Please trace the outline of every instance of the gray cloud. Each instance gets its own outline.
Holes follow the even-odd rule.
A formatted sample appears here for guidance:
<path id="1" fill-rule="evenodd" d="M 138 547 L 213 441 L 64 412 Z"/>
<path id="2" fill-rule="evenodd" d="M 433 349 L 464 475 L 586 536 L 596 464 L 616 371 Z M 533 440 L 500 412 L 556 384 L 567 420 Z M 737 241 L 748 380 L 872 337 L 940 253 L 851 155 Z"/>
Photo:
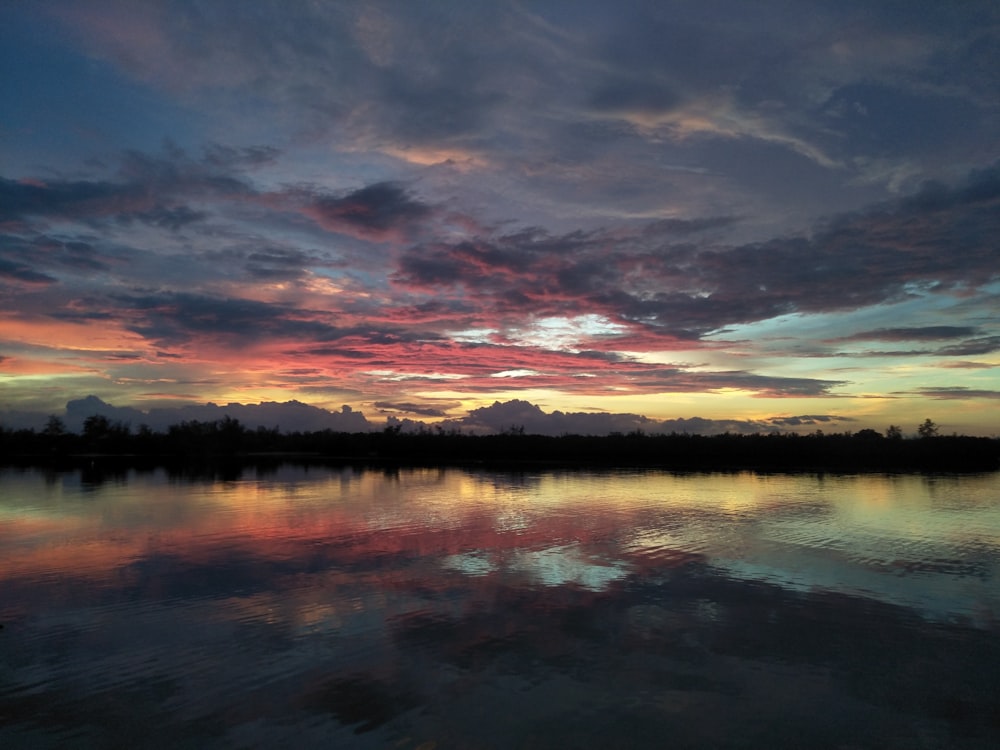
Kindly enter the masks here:
<path id="1" fill-rule="evenodd" d="M 209 146 L 203 159 L 193 159 L 184 151 L 167 141 L 162 154 L 152 155 L 130 150 L 120 155 L 116 179 L 74 180 L 54 179 L 23 181 L 0 178 L 0 221 L 21 222 L 30 227 L 33 219 L 61 219 L 97 225 L 111 218 L 124 225 L 136 221 L 173 231 L 206 219 L 206 212 L 192 207 L 187 203 L 207 198 L 233 197 L 253 194 L 242 168 L 267 163 L 258 153 L 272 153 L 267 147 L 232 149 L 220 146 Z"/>
<path id="2" fill-rule="evenodd" d="M 530 175 L 519 187 L 551 202 L 584 199 L 592 184 L 611 185 L 615 175 L 629 173 L 618 185 L 631 188 L 631 206 L 682 197 L 691 184 L 635 178 L 641 164 L 666 160 L 727 176 L 739 185 L 723 187 L 718 180 L 698 180 L 698 188 L 731 198 L 753 188 L 815 213 L 848 207 L 842 178 L 826 181 L 823 172 L 843 170 L 862 181 L 898 184 L 903 173 L 914 180 L 982 159 L 977 146 L 996 132 L 994 111 L 997 7 L 986 0 L 965 2 L 961 13 L 922 4 L 918 11 L 891 2 L 860 7 L 848 2 L 760 3 L 752 10 L 737 0 L 693 8 L 689 2 L 618 3 L 582 0 L 572 5 L 444 2 L 430 5 L 391 3 L 288 5 L 273 0 L 205 6 L 192 0 L 160 0 L 129 9 L 125 24 L 118 4 L 99 1 L 56 11 L 90 51 L 142 80 L 213 109 L 256 102 L 272 126 L 357 147 L 397 151 L 424 146 L 467 153 Z M 719 144 L 771 148 L 765 154 L 721 150 Z M 781 174 L 755 166 L 777 163 L 781 151 Z M 939 163 L 924 157 L 931 151 L 948 153 Z M 550 162 L 542 176 L 531 165 Z M 266 161 L 268 153 L 243 156 Z M 227 159 L 213 151 L 208 160 Z"/>
<path id="3" fill-rule="evenodd" d="M 5 278 L 15 282 L 25 283 L 31 285 L 39 284 L 46 285 L 56 283 L 57 279 L 47 274 L 36 271 L 24 264 L 18 262 L 0 258 L 0 278 Z"/>
<path id="4" fill-rule="evenodd" d="M 614 353 L 719 346 L 708 334 L 784 316 L 871 310 L 847 337 L 825 323 L 821 341 L 802 347 L 823 356 L 838 342 L 896 342 L 885 352 L 839 352 L 835 356 L 977 356 L 1000 349 L 982 288 L 998 280 L 996 237 L 1000 235 L 1000 164 L 956 180 L 955 175 L 995 155 L 999 6 L 987 0 L 950 4 L 831 2 L 681 2 L 475 3 L 313 3 L 160 0 L 131 4 L 97 1 L 55 4 L 39 12 L 64 21 L 64 53 L 85 68 L 87 49 L 108 85 L 95 93 L 94 108 L 108 113 L 53 126 L 52 136 L 28 135 L 28 115 L 10 129 L 17 165 L 0 183 L 0 274 L 17 315 L 109 321 L 167 347 L 204 337 L 225 348 L 271 339 L 344 363 L 344 372 L 397 365 L 414 351 L 431 352 L 427 373 L 468 364 L 471 392 L 487 392 L 505 354 L 533 376 L 504 381 L 504 387 L 551 387 L 594 393 L 576 370 L 607 372 L 624 388 L 653 393 L 736 388 L 771 397 L 830 396 L 843 382 L 825 378 L 778 378 L 754 371 L 758 327 L 716 372 L 644 366 Z M 147 144 L 167 131 L 186 145 L 224 132 L 227 143 L 133 148 L 115 158 L 81 135 L 87 124 L 129 119 L 118 98 L 126 89 L 139 91 L 156 132 L 113 143 Z M 547 318 L 592 321 L 592 329 L 560 338 L 561 354 L 538 346 Z M 916 298 L 931 301 L 917 319 L 884 321 L 879 311 Z M 420 406 L 414 396 L 379 391 L 364 398 Z M 460 330 L 459 340 L 486 339 L 496 346 L 445 345 Z M 13 35 L 10 39 L 39 56 L 45 48 Z M 776 364 L 785 344 L 776 339 L 765 346 Z"/>
<path id="5" fill-rule="evenodd" d="M 833 339 L 834 342 L 877 340 L 882 341 L 912 341 L 937 340 L 969 337 L 977 333 L 977 328 L 969 326 L 922 326 L 919 327 L 881 328 L 857 333 Z"/>
<path id="6" fill-rule="evenodd" d="M 670 368 L 652 370 L 637 377 L 636 385 L 648 388 L 658 387 L 665 392 L 675 392 L 729 389 L 740 389 L 774 397 L 805 397 L 829 395 L 829 391 L 836 386 L 843 385 L 845 381 L 767 376 L 741 371 L 704 372 L 698 371 L 691 372 Z"/>
<path id="7" fill-rule="evenodd" d="M 498 311 L 525 307 L 539 314 L 597 313 L 625 322 L 664 329 L 679 337 L 690 338 L 736 323 L 750 323 L 796 312 L 816 313 L 848 310 L 900 300 L 916 294 L 939 294 L 984 285 L 1000 277 L 992 238 L 1000 234 L 1000 168 L 978 171 L 958 187 L 930 186 L 914 196 L 865 211 L 834 218 L 810 237 L 779 238 L 768 242 L 727 248 L 671 244 L 665 236 L 663 246 L 650 241 L 649 229 L 633 237 L 596 233 L 550 236 L 537 232 L 413 247 L 400 256 L 396 282 L 420 287 L 473 289 Z M 962 335 L 958 326 L 909 329 L 909 335 L 922 340 Z M 900 338 L 905 329 L 888 329 L 878 336 Z"/>
<path id="8" fill-rule="evenodd" d="M 127 321 L 126 328 L 161 346 L 182 343 L 201 336 L 211 338 L 218 344 L 228 341 L 232 345 L 270 339 L 313 340 L 327 340 L 338 336 L 337 329 L 324 323 L 310 320 L 299 310 L 291 306 L 246 299 L 228 298 L 216 298 L 190 293 L 160 293 L 145 295 L 117 295 L 109 298 L 117 313 Z"/>
<path id="9" fill-rule="evenodd" d="M 972 356 L 990 353 L 1000 351 L 1000 336 L 986 336 L 968 340 L 960 344 L 943 347 L 936 352 L 939 356 Z"/>
<path id="10" fill-rule="evenodd" d="M 69 218 L 94 217 L 104 214 L 133 211 L 146 207 L 147 201 L 144 193 L 135 191 L 131 185 L 104 182 L 82 181 L 53 181 L 45 185 L 0 178 L 0 221 L 24 220 L 30 217 L 43 217 L 60 216 Z"/>
<path id="11" fill-rule="evenodd" d="M 82 431 L 83 422 L 88 416 L 99 415 L 127 424 L 134 430 L 143 423 L 156 431 L 166 431 L 168 427 L 187 421 L 209 422 L 231 417 L 250 429 L 276 427 L 285 432 L 330 430 L 346 432 L 362 432 L 370 430 L 372 426 L 361 412 L 357 412 L 346 406 L 336 413 L 296 401 L 247 404 L 233 403 L 222 405 L 212 403 L 165 408 L 157 408 L 145 411 L 130 407 L 115 406 L 92 394 L 85 398 L 72 400 L 67 403 L 65 413 L 67 429 L 76 432 Z"/>
<path id="12" fill-rule="evenodd" d="M 817 425 L 830 425 L 842 423 L 858 421 L 853 418 L 835 415 L 803 415 L 799 416 L 775 417 L 765 420 L 769 423 L 778 427 L 797 427 Z"/>
<path id="13" fill-rule="evenodd" d="M 928 388 L 921 389 L 915 393 L 922 397 L 943 400 L 993 399 L 1000 399 L 1000 390 L 980 389 L 969 388 L 964 386 L 956 386 L 952 387 Z"/>
<path id="14" fill-rule="evenodd" d="M 418 222 L 431 213 L 430 207 L 411 197 L 400 185 L 384 182 L 366 186 L 340 197 L 317 196 L 303 209 L 326 229 L 376 240 L 386 238 L 397 232 L 406 233 Z"/>
<path id="15" fill-rule="evenodd" d="M 376 408 L 384 412 L 401 413 L 413 414 L 426 417 L 445 417 L 449 411 L 461 406 L 459 402 L 449 402 L 445 404 L 415 403 L 411 402 L 377 401 L 373 404 Z"/>
<path id="16" fill-rule="evenodd" d="M 517 399 L 471 410 L 465 418 L 441 422 L 442 427 L 475 433 L 498 433 L 523 428 L 525 433 L 556 436 L 572 434 L 583 435 L 604 435 L 612 433 L 628 433 L 639 431 L 649 434 L 693 434 L 704 435 L 725 433 L 754 434 L 774 430 L 775 426 L 768 421 L 738 420 L 717 420 L 698 417 L 661 420 L 655 420 L 640 415 L 625 413 L 544 411 L 538 406 L 527 401 Z"/>

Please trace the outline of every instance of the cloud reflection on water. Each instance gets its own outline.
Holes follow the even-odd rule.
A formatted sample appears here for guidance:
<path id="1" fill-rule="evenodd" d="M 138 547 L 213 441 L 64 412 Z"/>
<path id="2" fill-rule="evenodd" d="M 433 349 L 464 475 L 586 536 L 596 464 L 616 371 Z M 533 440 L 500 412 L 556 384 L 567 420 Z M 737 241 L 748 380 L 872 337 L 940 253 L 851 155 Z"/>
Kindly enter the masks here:
<path id="1" fill-rule="evenodd" d="M 347 469 L 283 467 L 273 474 L 245 474 L 228 481 L 180 482 L 154 472 L 74 493 L 74 476 L 47 486 L 35 475 L 0 474 L 5 489 L 0 535 L 9 563 L 0 574 L 0 642 L 5 668 L 0 694 L 16 727 L 53 725 L 99 745 L 125 740 L 137 720 L 162 728 L 166 740 L 222 747 L 283 737 L 281 727 L 356 746 L 437 741 L 440 747 L 607 746 L 659 747 L 665 731 L 682 746 L 765 747 L 785 743 L 900 746 L 925 740 L 938 746 L 987 747 L 1000 733 L 995 723 L 1000 637 L 996 588 L 998 475 L 929 481 L 921 477 L 846 477 L 541 472 L 512 475 L 451 470 L 386 473 Z M 918 568 L 876 564 L 868 558 L 875 549 L 887 560 L 927 555 Z M 934 564 L 964 558 L 972 568 Z"/>

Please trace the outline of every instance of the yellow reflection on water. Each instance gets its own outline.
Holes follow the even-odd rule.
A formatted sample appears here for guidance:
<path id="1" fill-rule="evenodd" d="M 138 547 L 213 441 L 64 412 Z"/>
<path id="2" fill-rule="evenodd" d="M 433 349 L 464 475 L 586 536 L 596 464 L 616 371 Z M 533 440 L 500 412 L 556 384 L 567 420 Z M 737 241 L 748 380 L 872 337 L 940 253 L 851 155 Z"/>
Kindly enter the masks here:
<path id="1" fill-rule="evenodd" d="M 3 576 L 28 578 L 69 571 L 78 576 L 101 577 L 151 555 L 168 553 L 192 560 L 208 560 L 222 548 L 272 560 L 297 558 L 316 545 L 338 544 L 359 559 L 375 554 L 449 559 L 453 569 L 480 576 L 497 570 L 497 555 L 507 554 L 507 570 L 530 570 L 541 579 L 582 581 L 617 575 L 624 557 L 695 553 L 729 560 L 770 559 L 781 549 L 839 550 L 860 560 L 893 559 L 904 554 L 885 540 L 967 548 L 969 544 L 1000 545 L 1000 507 L 997 477 L 930 478 L 917 475 L 674 474 L 654 471 L 530 471 L 505 473 L 451 469 L 359 470 L 343 468 L 288 466 L 269 474 L 246 473 L 234 481 L 174 481 L 162 473 L 128 475 L 121 480 L 86 488 L 71 476 L 53 483 L 38 476 L 0 477 L 5 492 L 0 507 L 0 542 L 6 550 Z"/>

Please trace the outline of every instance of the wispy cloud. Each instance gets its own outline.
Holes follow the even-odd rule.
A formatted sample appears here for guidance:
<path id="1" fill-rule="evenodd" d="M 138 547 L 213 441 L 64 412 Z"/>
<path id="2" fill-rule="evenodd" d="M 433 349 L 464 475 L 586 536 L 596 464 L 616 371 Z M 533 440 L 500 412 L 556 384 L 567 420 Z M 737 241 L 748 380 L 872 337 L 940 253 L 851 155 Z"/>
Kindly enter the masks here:
<path id="1" fill-rule="evenodd" d="M 886 328 L 864 331 L 830 340 L 834 342 L 867 341 L 871 340 L 880 341 L 928 341 L 967 338 L 976 334 L 978 329 L 968 326 L 924 326 L 920 327 Z"/>
<path id="2" fill-rule="evenodd" d="M 924 388 L 917 391 L 916 394 L 922 397 L 940 400 L 967 400 L 990 399 L 1000 399 L 1000 390 L 980 389 L 969 388 L 964 386 L 954 386 L 950 387 L 930 388 Z"/>

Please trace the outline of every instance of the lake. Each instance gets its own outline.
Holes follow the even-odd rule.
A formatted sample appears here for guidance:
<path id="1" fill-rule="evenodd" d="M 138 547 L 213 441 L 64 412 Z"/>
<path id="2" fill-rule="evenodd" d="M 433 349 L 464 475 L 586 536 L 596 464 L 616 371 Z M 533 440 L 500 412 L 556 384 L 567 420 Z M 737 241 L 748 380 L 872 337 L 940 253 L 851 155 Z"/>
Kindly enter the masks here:
<path id="1" fill-rule="evenodd" d="M 91 747 L 327 747 L 426 750 L 452 748 L 1000 748 L 1000 475 L 861 475 L 399 469 L 282 464 L 199 475 L 93 467 L 85 471 L 0 469 L 0 748 Z"/>

